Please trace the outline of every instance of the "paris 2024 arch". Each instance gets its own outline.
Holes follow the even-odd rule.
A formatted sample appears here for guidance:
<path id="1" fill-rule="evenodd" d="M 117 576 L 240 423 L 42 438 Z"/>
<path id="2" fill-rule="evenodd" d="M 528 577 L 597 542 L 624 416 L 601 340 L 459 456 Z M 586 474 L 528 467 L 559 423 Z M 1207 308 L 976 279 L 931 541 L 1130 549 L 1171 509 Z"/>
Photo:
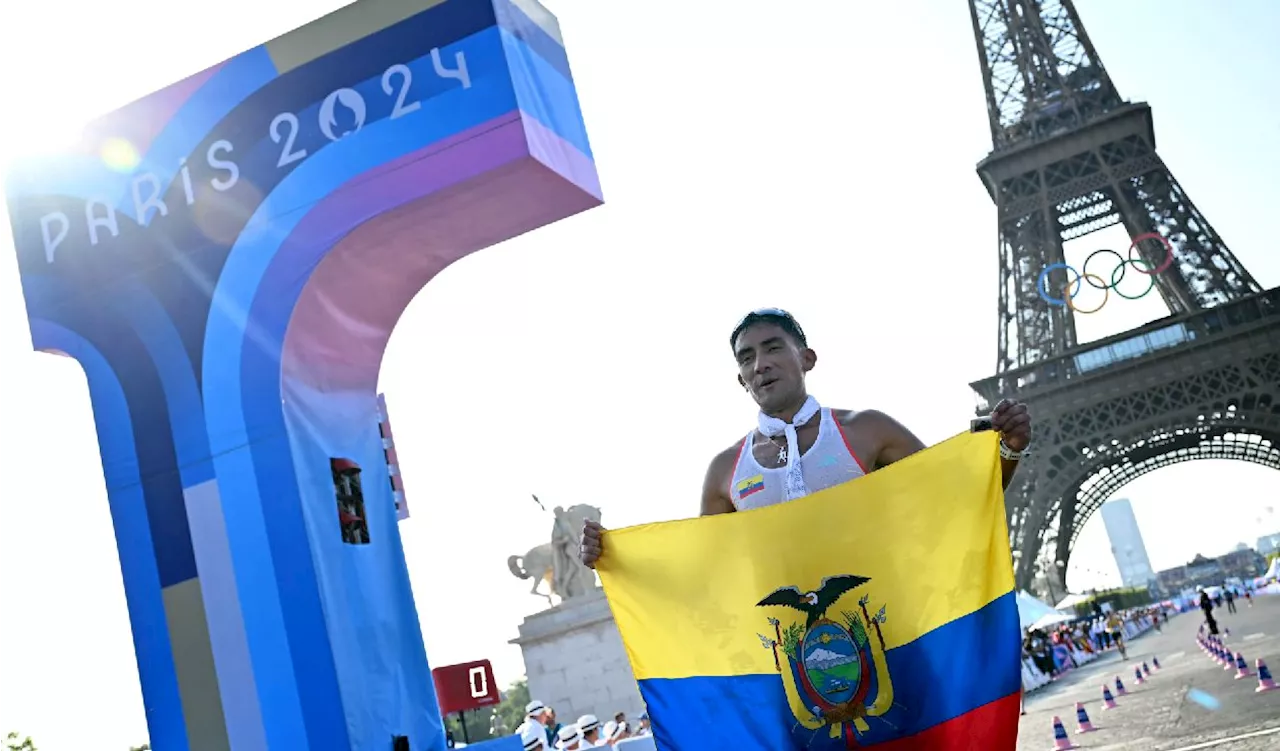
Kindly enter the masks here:
<path id="1" fill-rule="evenodd" d="M 601 204 L 600 187 L 557 21 L 533 0 L 363 0 L 94 121 L 77 149 L 12 171 L 7 196 L 34 346 L 76 358 L 88 377 L 152 744 L 163 751 L 444 748 L 444 738 L 400 540 L 378 424 L 376 377 L 388 335 L 410 299 L 443 268 L 461 256 Z"/>

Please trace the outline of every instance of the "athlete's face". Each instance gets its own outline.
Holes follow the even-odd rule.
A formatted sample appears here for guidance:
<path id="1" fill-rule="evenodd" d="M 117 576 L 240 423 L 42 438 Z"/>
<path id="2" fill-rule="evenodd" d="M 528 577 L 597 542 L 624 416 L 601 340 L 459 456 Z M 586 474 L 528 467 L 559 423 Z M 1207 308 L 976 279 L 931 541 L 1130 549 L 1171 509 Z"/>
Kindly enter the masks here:
<path id="1" fill-rule="evenodd" d="M 765 321 L 753 324 L 740 333 L 735 344 L 735 355 L 739 369 L 739 380 L 763 411 L 770 413 L 793 406 L 804 392 L 804 376 L 816 364 L 816 354 L 810 349 L 801 347 L 795 339 L 777 324 Z"/>

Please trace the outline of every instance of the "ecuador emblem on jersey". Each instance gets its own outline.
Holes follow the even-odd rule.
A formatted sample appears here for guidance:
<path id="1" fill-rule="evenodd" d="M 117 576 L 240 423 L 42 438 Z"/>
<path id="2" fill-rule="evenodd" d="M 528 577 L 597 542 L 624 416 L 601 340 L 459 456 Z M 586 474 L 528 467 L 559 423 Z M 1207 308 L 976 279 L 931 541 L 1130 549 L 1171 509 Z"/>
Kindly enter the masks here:
<path id="1" fill-rule="evenodd" d="M 864 576 L 836 575 L 825 577 L 815 591 L 805 591 L 795 586 L 779 588 L 756 604 L 760 607 L 778 607 L 801 612 L 805 617 L 791 616 L 785 628 L 783 619 L 771 617 L 767 619 L 774 631 L 773 638 L 758 634 L 765 648 L 773 650 L 775 665 L 782 676 L 791 710 L 800 725 L 812 732 L 829 726 L 831 739 L 843 737 L 847 748 L 856 748 L 856 736 L 869 730 L 865 718 L 883 715 L 893 706 L 893 693 L 880 626 L 887 619 L 883 605 L 874 617 L 868 614 L 869 596 L 864 595 L 857 601 L 858 611 L 845 609 L 829 615 L 847 595 L 870 580 Z M 869 627 L 875 630 L 874 642 L 868 631 Z M 868 698 L 874 683 L 875 696 Z"/>

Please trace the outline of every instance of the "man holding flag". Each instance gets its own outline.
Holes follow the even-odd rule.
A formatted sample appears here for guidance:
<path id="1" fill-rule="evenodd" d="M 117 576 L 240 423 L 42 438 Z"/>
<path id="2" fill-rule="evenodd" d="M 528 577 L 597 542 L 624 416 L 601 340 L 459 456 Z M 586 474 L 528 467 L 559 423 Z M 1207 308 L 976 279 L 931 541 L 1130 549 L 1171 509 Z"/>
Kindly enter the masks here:
<path id="1" fill-rule="evenodd" d="M 705 476 L 700 515 L 705 516 L 758 508 L 801 497 L 848 481 L 898 461 L 925 448 L 922 442 L 896 420 L 878 411 L 827 409 L 806 393 L 805 376 L 818 361 L 800 325 L 790 313 L 774 307 L 751 312 L 742 319 L 731 334 L 730 343 L 739 368 L 738 382 L 759 405 L 758 428 L 713 458 Z M 1006 489 L 1030 441 L 1031 419 L 1025 405 L 1006 399 L 997 404 L 991 416 L 991 428 L 999 433 L 1003 485 Z M 584 526 L 580 554 L 584 564 L 593 568 L 601 555 L 603 526 L 589 519 Z"/>
<path id="2" fill-rule="evenodd" d="M 995 407 L 988 430 L 964 433 L 928 449 L 902 425 L 880 412 L 823 409 L 806 391 L 805 378 L 817 359 L 797 321 L 782 309 L 763 309 L 745 316 L 730 336 L 741 385 L 760 406 L 757 429 L 713 459 L 705 476 L 700 518 L 610 531 L 590 522 L 584 526 L 580 558 L 598 571 L 661 748 L 677 751 L 730 747 L 738 751 L 835 751 L 873 746 L 889 751 L 977 750 L 1011 751 L 1015 744 L 1021 693 L 1021 644 L 1003 493 L 1030 441 L 1031 420 L 1024 405 L 1006 399 Z"/>

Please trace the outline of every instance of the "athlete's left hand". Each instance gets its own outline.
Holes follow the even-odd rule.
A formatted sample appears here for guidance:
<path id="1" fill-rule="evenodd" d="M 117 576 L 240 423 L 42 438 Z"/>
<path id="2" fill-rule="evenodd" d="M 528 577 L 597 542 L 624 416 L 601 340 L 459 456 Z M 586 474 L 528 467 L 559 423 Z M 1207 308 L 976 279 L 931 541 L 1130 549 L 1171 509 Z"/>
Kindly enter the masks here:
<path id="1" fill-rule="evenodd" d="M 1025 405 L 1015 400 L 1003 399 L 996 406 L 991 415 L 992 428 L 1000 433 L 1002 440 L 1007 447 L 1014 451 L 1023 451 L 1030 444 L 1031 428 L 1031 417 Z"/>

